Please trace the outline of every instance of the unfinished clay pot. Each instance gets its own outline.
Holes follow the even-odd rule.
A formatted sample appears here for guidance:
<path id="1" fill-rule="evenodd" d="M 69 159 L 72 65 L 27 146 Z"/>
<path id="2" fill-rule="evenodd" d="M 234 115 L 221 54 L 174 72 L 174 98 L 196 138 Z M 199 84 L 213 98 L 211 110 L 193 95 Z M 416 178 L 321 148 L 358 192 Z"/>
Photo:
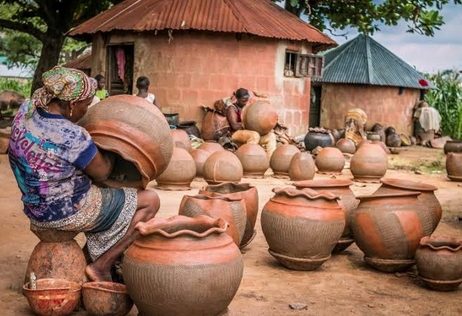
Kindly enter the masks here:
<path id="1" fill-rule="evenodd" d="M 351 159 L 350 164 L 350 171 L 354 177 L 354 181 L 363 182 L 369 182 L 378 183 L 380 179 L 384 176 L 386 172 L 388 167 L 387 158 L 387 154 L 383 151 L 379 145 L 375 144 L 367 143 L 363 143 L 357 150 Z"/>
<path id="2" fill-rule="evenodd" d="M 191 156 L 192 156 L 196 166 L 196 176 L 199 177 L 203 177 L 203 167 L 205 163 L 205 162 L 212 153 L 208 151 L 201 149 L 195 149 L 190 152 Z"/>
<path id="3" fill-rule="evenodd" d="M 275 178 L 289 178 L 289 173 L 288 175 L 290 164 L 292 159 L 295 154 L 301 152 L 296 146 L 288 144 L 284 144 L 276 148 L 271 157 L 270 162 L 270 166 L 273 172 Z"/>
<path id="4" fill-rule="evenodd" d="M 345 158 L 341 151 L 337 148 L 333 147 L 326 147 L 321 150 L 316 157 L 315 162 L 317 168 L 319 173 L 324 174 L 341 174 L 343 169 L 345 165 Z"/>
<path id="5" fill-rule="evenodd" d="M 294 155 L 289 166 L 289 176 L 292 181 L 309 180 L 313 179 L 315 174 L 316 169 L 314 159 L 313 161 L 312 155 L 308 152 L 299 152 Z"/>
<path id="6" fill-rule="evenodd" d="M 92 315 L 99 316 L 104 316 L 108 315 L 115 316 L 124 316 L 129 313 L 133 306 L 133 302 L 128 294 L 125 284 L 110 282 L 87 282 L 82 285 L 82 295 L 83 301 L 86 311 Z"/>
<path id="7" fill-rule="evenodd" d="M 417 250 L 415 256 L 416 266 L 420 277 L 429 288 L 439 291 L 450 291 L 457 290 L 462 281 L 462 240 L 455 238 L 443 236 L 428 236 L 421 239 L 420 246 Z"/>
<path id="8" fill-rule="evenodd" d="M 386 138 L 386 145 L 389 147 L 400 147 L 401 145 L 401 138 L 399 134 L 395 133 L 390 133 L 392 134 L 388 134 Z"/>
<path id="9" fill-rule="evenodd" d="M 118 154 L 126 164 L 130 164 L 133 168 L 127 168 L 124 163 L 116 164 L 112 173 L 104 184 L 116 187 L 125 186 L 146 187 L 148 183 L 156 178 L 168 167 L 173 151 L 173 142 L 168 124 L 162 112 L 145 99 L 130 95 L 118 95 L 108 97 L 89 109 L 83 118 L 79 121 L 79 125 L 85 128 L 90 134 L 93 140 L 98 147 Z M 120 173 L 119 164 L 122 171 Z M 132 177 L 131 173 L 135 173 Z"/>
<path id="10" fill-rule="evenodd" d="M 292 188 L 276 188 L 272 190 L 275 194 L 263 207 L 261 218 L 262 229 L 269 247 L 269 253 L 283 265 L 293 270 L 315 270 L 330 258 L 332 250 L 342 234 L 345 226 L 345 209 L 337 203 L 338 196 L 326 191 L 317 191 L 307 188 L 299 190 Z"/>
<path id="11" fill-rule="evenodd" d="M 243 262 L 242 255 L 230 236 L 226 234 L 227 224 L 224 219 L 214 219 L 208 216 L 200 216 L 193 218 L 182 216 L 175 216 L 168 219 L 154 218 L 145 223 L 141 222 L 135 226 L 141 235 L 126 252 L 123 263 L 124 280 L 128 291 L 136 305 L 141 315 L 159 316 L 170 315 L 211 316 L 224 314 L 238 289 L 243 275 Z"/>
<path id="12" fill-rule="evenodd" d="M 342 153 L 354 154 L 356 150 L 356 147 L 354 142 L 350 139 L 348 139 L 342 138 L 337 141 L 336 146 Z"/>
<path id="13" fill-rule="evenodd" d="M 354 216 L 359 202 L 350 188 L 350 186 L 354 183 L 348 180 L 334 179 L 324 179 L 320 180 L 297 181 L 292 184 L 298 189 L 309 188 L 318 191 L 327 191 L 339 196 L 340 200 L 338 202 L 344 206 L 346 211 L 346 222 L 345 227 L 340 239 L 333 250 L 333 253 L 338 253 L 346 249 L 354 242 L 351 230 L 351 224 L 354 219 Z"/>
<path id="14" fill-rule="evenodd" d="M 241 244 L 245 231 L 247 218 L 246 217 L 246 204 L 242 197 L 237 195 L 232 198 L 218 194 L 212 195 L 205 195 L 200 194 L 192 196 L 184 195 L 181 201 L 178 214 L 190 217 L 195 217 L 199 215 L 206 215 L 215 218 L 223 218 L 228 222 L 229 226 L 227 232 L 233 239 L 237 246 Z"/>
<path id="15" fill-rule="evenodd" d="M 445 154 L 450 153 L 448 152 L 462 153 L 462 141 L 446 141 L 446 142 L 443 148 Z"/>
<path id="16" fill-rule="evenodd" d="M 321 128 L 309 128 L 308 133 L 305 135 L 304 140 L 305 148 L 307 151 L 311 151 L 319 146 L 320 147 L 327 147 L 331 146 L 335 144 L 334 139 L 335 138 L 331 135 L 329 130 Z"/>
<path id="17" fill-rule="evenodd" d="M 185 130 L 178 129 L 173 129 L 175 130 L 171 130 L 171 133 L 173 141 L 175 147 L 178 147 L 184 149 L 189 152 L 192 150 L 191 143 L 189 139 L 189 137 Z"/>
<path id="18" fill-rule="evenodd" d="M 389 193 L 358 197 L 360 202 L 351 225 L 355 242 L 358 246 L 365 254 L 364 259 L 367 264 L 378 270 L 385 272 L 394 272 L 403 271 L 415 264 L 414 257 L 420 241 L 424 234 L 424 229 L 420 220 L 419 215 L 424 207 L 423 203 L 418 198 L 419 192 L 403 191 L 399 192 Z"/>
<path id="19" fill-rule="evenodd" d="M 217 151 L 220 151 L 225 150 L 221 145 L 216 142 L 209 142 L 207 141 L 203 143 L 196 149 L 199 149 L 207 151 L 211 153 L 213 153 Z"/>
<path id="20" fill-rule="evenodd" d="M 179 147 L 175 147 L 173 151 L 173 155 L 167 168 L 156 180 L 157 184 L 156 188 L 163 190 L 172 190 L 177 191 L 186 190 L 190 190 L 190 185 L 196 175 L 196 165 L 194 160 L 192 156 L 184 149 Z"/>
<path id="21" fill-rule="evenodd" d="M 261 101 L 257 101 L 252 103 L 245 106 L 242 111 L 242 122 L 246 129 L 256 131 L 261 135 L 265 135 L 269 133 L 276 125 L 278 121 L 278 116 L 276 110 L 267 102 Z"/>
<path id="22" fill-rule="evenodd" d="M 418 199 L 422 201 L 425 207 L 421 209 L 422 213 L 419 215 L 424 231 L 424 236 L 428 236 L 432 234 L 436 228 L 442 216 L 442 209 L 440 204 L 434 193 L 437 189 L 435 186 L 410 180 L 387 178 L 383 178 L 379 180 L 382 184 L 374 194 L 380 194 L 407 191 L 420 192 Z"/>
<path id="23" fill-rule="evenodd" d="M 234 153 L 224 150 L 214 152 L 210 155 L 204 164 L 203 170 L 204 178 L 209 184 L 217 184 L 225 182 L 240 182 L 243 176 L 243 168 L 241 163 Z"/>
<path id="24" fill-rule="evenodd" d="M 256 187 L 251 185 L 248 183 L 236 183 L 229 182 L 220 184 L 207 186 L 200 190 L 199 189 L 199 194 L 212 196 L 216 194 L 222 195 L 231 199 L 241 199 L 245 202 L 246 214 L 246 222 L 245 231 L 239 246 L 241 249 L 247 246 L 254 238 L 256 234 L 255 226 L 258 214 L 259 207 L 258 206 L 258 192 Z"/>
<path id="25" fill-rule="evenodd" d="M 446 155 L 446 169 L 448 178 L 453 181 L 460 182 L 462 181 L 462 153 L 450 152 L 449 151 Z"/>
<path id="26" fill-rule="evenodd" d="M 266 152 L 260 145 L 256 144 L 244 144 L 236 150 L 235 154 L 240 161 L 243 167 L 243 176 L 251 178 L 262 178 L 269 167 L 269 162 L 267 157 Z"/>

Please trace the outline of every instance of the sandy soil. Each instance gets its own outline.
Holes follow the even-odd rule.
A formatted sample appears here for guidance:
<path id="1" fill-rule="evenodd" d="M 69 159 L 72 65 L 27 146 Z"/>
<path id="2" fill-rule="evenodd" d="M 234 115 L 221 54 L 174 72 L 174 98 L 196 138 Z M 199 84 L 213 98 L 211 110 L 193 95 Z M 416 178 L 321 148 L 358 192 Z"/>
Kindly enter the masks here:
<path id="1" fill-rule="evenodd" d="M 308 272 L 291 271 L 281 266 L 267 251 L 268 247 L 263 235 L 259 221 L 257 221 L 256 229 L 258 233 L 254 241 L 245 249 L 243 254 L 245 265 L 244 276 L 238 292 L 229 307 L 230 315 L 427 315 L 462 315 L 462 289 L 454 292 L 438 292 L 427 289 L 417 275 L 415 267 L 405 273 L 387 274 L 374 270 L 366 265 L 362 259 L 363 254 L 354 244 L 343 253 L 332 257 L 319 270 Z M 2 315 L 32 315 L 26 300 L 20 292 L 29 256 L 38 240 L 30 231 L 28 221 L 21 211 L 20 195 L 5 155 L 0 155 L 0 197 L 2 216 L 0 225 L 0 310 Z M 462 201 L 461 184 L 447 180 L 444 168 L 444 156 L 441 150 L 418 147 L 407 147 L 399 150 L 399 155 L 389 155 L 390 170 L 386 173 L 386 177 L 405 178 L 435 185 L 439 188 L 436 194 L 443 208 L 443 217 L 435 234 L 462 237 L 462 224 L 457 217 L 462 214 L 460 207 Z M 192 184 L 192 190 L 178 192 L 158 191 L 161 198 L 161 209 L 157 216 L 170 217 L 177 213 L 179 204 L 183 195 L 194 195 L 206 182 L 197 178 Z M 260 210 L 272 195 L 272 188 L 289 185 L 290 181 L 267 177 L 259 180 L 243 179 L 243 182 L 251 182 L 257 186 L 259 191 Z M 356 183 L 351 187 L 356 195 L 371 194 L 379 185 Z M 293 303 L 306 303 L 306 310 L 293 310 L 288 306 Z M 342 175 L 337 177 L 343 179 L 352 179 L 350 171 L 346 168 Z M 85 311 L 81 310 L 73 315 L 86 315 Z M 315 180 L 328 177 L 324 175 L 316 175 Z M 128 315 L 137 315 L 136 307 Z"/>

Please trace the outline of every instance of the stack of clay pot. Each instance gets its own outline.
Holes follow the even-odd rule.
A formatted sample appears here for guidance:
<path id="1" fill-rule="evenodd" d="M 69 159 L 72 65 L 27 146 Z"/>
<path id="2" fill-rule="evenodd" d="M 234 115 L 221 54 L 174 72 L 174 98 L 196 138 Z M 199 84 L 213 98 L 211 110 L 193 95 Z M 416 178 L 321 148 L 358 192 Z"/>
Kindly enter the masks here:
<path id="1" fill-rule="evenodd" d="M 444 151 L 446 155 L 446 168 L 448 177 L 450 180 L 459 182 L 462 181 L 462 142 L 458 141 L 447 141 L 444 147 Z"/>

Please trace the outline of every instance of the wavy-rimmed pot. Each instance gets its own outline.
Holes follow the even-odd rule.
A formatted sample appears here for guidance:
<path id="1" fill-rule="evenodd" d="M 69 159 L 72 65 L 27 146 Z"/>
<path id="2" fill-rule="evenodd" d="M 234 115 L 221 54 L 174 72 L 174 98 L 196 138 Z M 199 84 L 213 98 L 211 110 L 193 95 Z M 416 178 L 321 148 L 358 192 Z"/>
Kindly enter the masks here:
<path id="1" fill-rule="evenodd" d="M 354 242 L 350 226 L 359 203 L 350 187 L 353 183 L 352 181 L 339 179 L 325 179 L 321 180 L 297 181 L 292 184 L 298 189 L 309 188 L 317 191 L 322 190 L 328 191 L 340 197 L 339 202 L 345 207 L 346 213 L 346 222 L 344 230 L 340 238 L 332 252 L 337 253 L 344 251 L 346 249 Z"/>
<path id="2" fill-rule="evenodd" d="M 261 216 L 261 224 L 264 235 L 269 246 L 269 253 L 283 265 L 293 270 L 315 270 L 331 257 L 331 252 L 342 234 L 345 226 L 345 209 L 337 203 L 339 197 L 327 191 L 317 191 L 307 188 L 299 190 L 294 188 L 273 188 L 275 195 L 267 202 L 263 208 Z"/>
<path id="3" fill-rule="evenodd" d="M 440 204 L 434 193 L 438 188 L 432 185 L 427 184 L 410 180 L 387 178 L 380 179 L 381 185 L 373 194 L 377 194 L 390 193 L 402 191 L 414 191 L 422 193 L 417 198 L 422 201 L 425 207 L 421 209 L 422 213 L 418 215 L 424 228 L 424 236 L 428 236 L 432 234 L 436 228 L 442 216 L 442 209 Z"/>
<path id="4" fill-rule="evenodd" d="M 241 242 L 239 246 L 241 249 L 249 245 L 256 235 L 255 225 L 256 223 L 259 208 L 258 191 L 256 187 L 248 183 L 235 183 L 230 182 L 222 184 L 207 186 L 199 190 L 199 194 L 212 196 L 215 194 L 219 194 L 227 197 L 231 199 L 241 199 L 245 202 L 246 222 L 244 234 Z"/>
<path id="5" fill-rule="evenodd" d="M 350 170 L 354 178 L 354 181 L 365 182 L 378 183 L 380 179 L 384 176 L 387 170 L 388 166 L 387 155 L 384 151 L 379 149 L 379 145 L 364 142 L 357 150 L 351 159 L 350 164 Z"/>
<path id="6" fill-rule="evenodd" d="M 224 219 L 214 219 L 208 216 L 201 215 L 194 218 L 182 216 L 175 216 L 168 219 L 155 218 L 145 223 L 138 223 L 135 228 L 142 234 L 128 249 L 123 262 L 124 279 L 129 293 L 141 315 L 157 316 L 170 315 L 212 316 L 224 314 L 238 289 L 243 275 L 243 260 L 240 251 L 231 238 L 226 232 L 228 225 Z"/>
<path id="7" fill-rule="evenodd" d="M 423 226 L 419 216 L 424 205 L 418 198 L 419 192 L 401 191 L 402 192 L 389 193 L 357 197 L 360 201 L 353 220 L 351 224 L 354 240 L 358 246 L 365 254 L 364 261 L 374 268 L 383 272 L 394 272 L 403 271 L 409 268 L 415 264 L 414 256 L 424 232 Z"/>
<path id="8" fill-rule="evenodd" d="M 441 291 L 450 291 L 457 290 L 462 281 L 462 239 L 444 236 L 428 236 L 421 239 L 419 248 L 417 249 L 415 257 L 418 274 L 427 286 L 434 290 Z"/>
<path id="9" fill-rule="evenodd" d="M 109 282 L 87 282 L 82 285 L 82 297 L 85 308 L 91 315 L 100 316 L 110 315 L 113 316 L 124 316 L 129 313 L 133 306 L 133 302 L 128 293 L 124 284 Z"/>

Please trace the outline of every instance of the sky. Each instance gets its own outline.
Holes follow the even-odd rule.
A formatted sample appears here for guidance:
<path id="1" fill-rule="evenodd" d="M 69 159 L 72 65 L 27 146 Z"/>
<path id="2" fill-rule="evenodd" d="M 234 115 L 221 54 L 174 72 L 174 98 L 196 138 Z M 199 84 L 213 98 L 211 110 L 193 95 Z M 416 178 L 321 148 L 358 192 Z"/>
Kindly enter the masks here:
<path id="1" fill-rule="evenodd" d="M 381 26 L 381 31 L 376 32 L 372 37 L 376 41 L 419 71 L 432 74 L 441 71 L 449 69 L 456 69 L 462 72 L 462 5 L 455 5 L 451 4 L 444 8 L 441 13 L 444 19 L 445 23 L 440 30 L 435 30 L 434 38 L 418 34 L 406 33 L 407 23 L 405 22 L 393 27 Z M 337 36 L 333 36 L 329 33 L 325 33 L 340 45 L 354 38 L 359 34 L 355 31 L 348 31 L 347 39 Z M 341 33 L 346 31 L 338 31 Z"/>

